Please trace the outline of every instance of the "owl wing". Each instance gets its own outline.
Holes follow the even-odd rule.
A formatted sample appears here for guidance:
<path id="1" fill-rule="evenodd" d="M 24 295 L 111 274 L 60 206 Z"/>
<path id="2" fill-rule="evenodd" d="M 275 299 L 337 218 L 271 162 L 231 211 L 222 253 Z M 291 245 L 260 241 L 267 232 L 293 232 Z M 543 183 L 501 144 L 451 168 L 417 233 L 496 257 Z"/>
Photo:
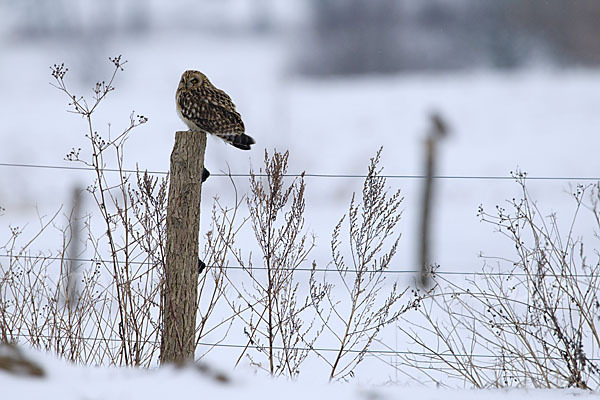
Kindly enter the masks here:
<path id="1" fill-rule="evenodd" d="M 216 88 L 202 87 L 184 92 L 179 98 L 179 104 L 183 116 L 194 123 L 199 128 L 207 132 L 215 134 L 241 134 L 245 132 L 245 127 L 240 115 L 236 110 L 234 104 L 229 96 L 224 92 Z"/>

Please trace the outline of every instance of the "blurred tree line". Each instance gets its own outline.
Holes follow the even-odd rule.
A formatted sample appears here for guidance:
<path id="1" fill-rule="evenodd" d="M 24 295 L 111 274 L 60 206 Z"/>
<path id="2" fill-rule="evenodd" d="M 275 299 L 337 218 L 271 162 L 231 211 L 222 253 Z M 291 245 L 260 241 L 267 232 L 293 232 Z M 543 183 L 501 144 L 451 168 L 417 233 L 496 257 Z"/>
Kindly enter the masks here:
<path id="1" fill-rule="evenodd" d="M 5 27 L 0 30 L 21 38 L 36 40 L 54 37 L 67 37 L 87 41 L 106 40 L 115 34 L 128 35 L 150 34 L 158 30 L 186 30 L 201 35 L 205 32 L 230 35 L 283 35 L 290 38 L 298 72 L 318 75 L 376 73 L 418 70 L 442 70 L 472 68 L 514 68 L 535 64 L 594 66 L 600 64 L 600 0 L 288 0 L 284 3 L 279 0 L 174 0 L 158 3 L 145 0 L 22 0 L 15 2 L 0 0 L 0 10 Z"/>
<path id="2" fill-rule="evenodd" d="M 12 33 L 17 37 L 36 40 L 42 38 L 49 38 L 56 37 L 63 38 L 68 37 L 81 38 L 81 35 L 108 35 L 119 32 L 132 33 L 145 32 L 149 27 L 149 11 L 145 4 L 144 0 L 129 0 L 121 2 L 114 0 L 93 1 L 89 0 L 20 0 L 16 2 L 0 1 L 1 8 L 0 12 L 7 14 L 4 22 L 12 16 L 17 21 L 12 23 Z"/>
<path id="3" fill-rule="evenodd" d="M 425 0 L 421 1 L 401 0 L 312 0 L 312 22 L 309 44 L 302 52 L 302 71 L 313 74 L 343 74 L 392 72 L 406 70 L 442 70 L 475 67 L 514 68 L 533 63 L 549 63 L 557 65 L 576 65 L 591 66 L 600 64 L 600 1 L 594 0 L 543 1 L 539 0 Z"/>

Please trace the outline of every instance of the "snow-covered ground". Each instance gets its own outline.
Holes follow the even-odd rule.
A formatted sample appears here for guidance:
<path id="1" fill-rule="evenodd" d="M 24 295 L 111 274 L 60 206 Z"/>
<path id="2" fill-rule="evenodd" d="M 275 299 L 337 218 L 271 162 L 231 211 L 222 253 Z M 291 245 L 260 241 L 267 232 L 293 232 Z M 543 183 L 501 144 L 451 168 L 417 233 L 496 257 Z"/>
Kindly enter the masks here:
<path id="1" fill-rule="evenodd" d="M 46 374 L 43 378 L 10 374 L 0 368 L 0 396 L 7 400 L 44 399 L 48 400 L 117 399 L 141 400 L 194 398 L 264 400 L 285 398 L 290 400 L 321 399 L 398 399 L 417 398 L 425 400 L 449 399 L 476 400 L 482 397 L 492 400 L 512 399 L 551 400 L 598 398 L 597 394 L 589 391 L 573 390 L 459 390 L 428 388 L 420 386 L 364 386 L 353 384 L 330 384 L 315 382 L 278 380 L 235 371 L 224 370 L 189 367 L 178 369 L 170 367 L 151 370 L 124 368 L 90 367 L 77 367 L 32 351 L 27 351 L 27 356 L 41 366 Z"/>

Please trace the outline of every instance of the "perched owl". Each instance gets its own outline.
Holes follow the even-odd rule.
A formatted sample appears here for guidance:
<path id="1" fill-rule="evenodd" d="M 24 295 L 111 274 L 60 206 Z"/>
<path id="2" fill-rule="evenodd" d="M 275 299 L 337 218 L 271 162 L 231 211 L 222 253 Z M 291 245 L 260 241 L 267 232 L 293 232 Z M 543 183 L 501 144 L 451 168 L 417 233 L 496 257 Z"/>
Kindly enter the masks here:
<path id="1" fill-rule="evenodd" d="M 192 131 L 202 131 L 215 135 L 241 150 L 248 150 L 255 142 L 253 138 L 245 134 L 244 124 L 231 99 L 225 92 L 215 87 L 204 74 L 198 71 L 188 70 L 183 73 L 176 94 L 177 111 L 180 117 Z"/>

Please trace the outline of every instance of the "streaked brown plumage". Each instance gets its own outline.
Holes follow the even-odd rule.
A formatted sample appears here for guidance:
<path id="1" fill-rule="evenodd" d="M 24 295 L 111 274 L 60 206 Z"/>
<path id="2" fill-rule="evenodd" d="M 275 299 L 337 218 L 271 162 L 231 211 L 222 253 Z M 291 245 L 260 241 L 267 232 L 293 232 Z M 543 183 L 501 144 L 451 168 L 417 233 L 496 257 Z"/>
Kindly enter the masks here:
<path id="1" fill-rule="evenodd" d="M 177 113 L 192 131 L 203 131 L 217 136 L 234 146 L 243 150 L 248 150 L 255 142 L 253 138 L 245 134 L 245 126 L 230 97 L 223 91 L 215 87 L 204 74 L 198 71 L 188 70 L 183 73 L 176 93 Z"/>

